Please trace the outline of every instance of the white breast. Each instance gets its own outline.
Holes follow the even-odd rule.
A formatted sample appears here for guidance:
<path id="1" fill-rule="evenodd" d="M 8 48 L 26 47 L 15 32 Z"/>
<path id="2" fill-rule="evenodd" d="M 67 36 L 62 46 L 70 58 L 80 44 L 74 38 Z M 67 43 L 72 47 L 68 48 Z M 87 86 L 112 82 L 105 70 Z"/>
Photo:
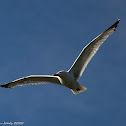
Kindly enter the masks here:
<path id="1" fill-rule="evenodd" d="M 67 72 L 63 72 L 60 76 L 62 85 L 63 85 L 71 89 L 77 89 L 78 85 L 78 82 L 74 79 L 72 75 L 69 75 L 71 74 Z"/>

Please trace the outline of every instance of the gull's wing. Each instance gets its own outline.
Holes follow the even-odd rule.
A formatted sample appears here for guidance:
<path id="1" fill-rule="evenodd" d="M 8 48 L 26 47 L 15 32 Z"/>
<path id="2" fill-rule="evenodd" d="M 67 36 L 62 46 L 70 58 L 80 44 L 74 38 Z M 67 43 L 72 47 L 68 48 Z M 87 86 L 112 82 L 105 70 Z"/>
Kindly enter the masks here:
<path id="1" fill-rule="evenodd" d="M 17 86 L 21 86 L 31 84 L 41 84 L 52 83 L 61 85 L 61 84 L 58 77 L 53 76 L 49 75 L 33 75 L 29 76 L 18 79 L 6 84 L 0 85 L 0 87 L 8 88 L 12 88 Z"/>
<path id="2" fill-rule="evenodd" d="M 104 32 L 91 41 L 88 45 L 85 46 L 80 54 L 75 61 L 72 66 L 68 71 L 69 72 L 73 75 L 76 80 L 80 78 L 78 77 L 81 77 L 82 74 L 89 62 L 97 51 L 101 45 L 109 36 L 110 35 L 114 32 L 120 20 L 119 18 L 117 22 L 116 22 L 109 28 Z"/>

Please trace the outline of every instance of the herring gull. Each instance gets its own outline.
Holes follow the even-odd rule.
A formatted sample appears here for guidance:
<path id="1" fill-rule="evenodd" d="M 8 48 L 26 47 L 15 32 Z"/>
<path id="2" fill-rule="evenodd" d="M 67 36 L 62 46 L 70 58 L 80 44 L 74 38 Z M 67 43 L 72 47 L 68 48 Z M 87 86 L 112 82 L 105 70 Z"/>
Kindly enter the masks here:
<path id="1" fill-rule="evenodd" d="M 52 75 L 32 75 L 18 79 L 6 84 L 0 85 L 0 87 L 9 88 L 13 88 L 17 86 L 21 86 L 31 84 L 45 84 L 49 83 L 56 84 L 67 87 L 67 88 L 71 89 L 71 91 L 75 94 L 79 94 L 81 92 L 85 91 L 87 88 L 81 85 L 78 81 L 78 80 L 81 76 L 89 62 L 97 51 L 102 44 L 109 36 L 110 35 L 114 32 L 120 20 L 119 18 L 112 26 L 105 31 L 99 35 L 83 48 L 83 49 L 71 67 L 68 71 L 60 71 Z"/>

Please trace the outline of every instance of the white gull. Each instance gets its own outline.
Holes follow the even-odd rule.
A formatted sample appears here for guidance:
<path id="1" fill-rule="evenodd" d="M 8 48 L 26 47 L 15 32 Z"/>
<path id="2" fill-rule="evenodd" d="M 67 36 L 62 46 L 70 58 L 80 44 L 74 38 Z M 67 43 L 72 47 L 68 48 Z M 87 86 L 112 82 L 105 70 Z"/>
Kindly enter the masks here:
<path id="1" fill-rule="evenodd" d="M 51 75 L 32 75 L 18 79 L 6 84 L 0 85 L 0 87 L 9 88 L 13 88 L 17 86 L 21 86 L 31 84 L 44 84 L 51 83 L 56 84 L 67 87 L 67 88 L 71 89 L 71 91 L 75 94 L 77 94 L 86 90 L 87 88 L 81 85 L 78 81 L 78 80 L 81 76 L 89 62 L 97 51 L 102 44 L 109 36 L 110 35 L 114 32 L 120 20 L 119 18 L 112 26 L 105 31 L 99 35 L 94 39 L 87 45 L 85 46 L 75 61 L 71 67 L 68 71 L 60 71 L 55 74 Z"/>

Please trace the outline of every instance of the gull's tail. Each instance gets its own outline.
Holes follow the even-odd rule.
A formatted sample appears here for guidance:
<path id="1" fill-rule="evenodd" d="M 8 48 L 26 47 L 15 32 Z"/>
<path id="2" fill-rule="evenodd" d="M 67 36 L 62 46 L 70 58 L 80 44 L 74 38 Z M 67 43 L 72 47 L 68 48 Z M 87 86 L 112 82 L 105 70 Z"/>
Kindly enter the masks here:
<path id="1" fill-rule="evenodd" d="M 79 85 L 77 89 L 72 89 L 70 90 L 74 93 L 72 94 L 78 94 L 86 90 L 88 89 L 80 84 Z"/>

